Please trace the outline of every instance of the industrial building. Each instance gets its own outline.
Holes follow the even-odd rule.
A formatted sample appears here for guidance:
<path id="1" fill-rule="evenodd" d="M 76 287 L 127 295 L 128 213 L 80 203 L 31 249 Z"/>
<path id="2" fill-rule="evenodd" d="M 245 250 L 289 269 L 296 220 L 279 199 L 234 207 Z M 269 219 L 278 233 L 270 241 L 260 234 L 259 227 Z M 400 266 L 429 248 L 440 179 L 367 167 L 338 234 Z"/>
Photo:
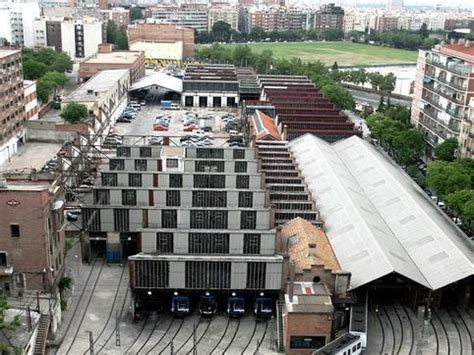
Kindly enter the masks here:
<path id="1" fill-rule="evenodd" d="M 239 83 L 235 66 L 231 65 L 215 64 L 207 64 L 203 65 L 187 65 L 183 82 L 182 105 L 188 107 L 236 107 L 239 103 Z"/>
<path id="2" fill-rule="evenodd" d="M 270 102 L 274 105 L 276 112 L 276 121 L 284 139 L 291 140 L 300 136 L 306 133 L 311 133 L 330 142 L 334 141 L 354 135 L 361 135 L 362 133 L 359 129 L 326 98 L 318 90 L 310 80 L 305 76 L 263 75 L 258 75 L 257 79 L 261 89 L 261 100 L 265 100 Z"/>
<path id="3" fill-rule="evenodd" d="M 420 51 L 418 59 L 411 118 L 411 123 L 422 132 L 428 145 L 433 148 L 448 138 L 457 138 L 459 143 L 459 152 L 461 157 L 474 158 L 474 147 L 470 132 L 474 121 L 466 116 L 470 100 L 474 97 L 474 43 L 468 41 L 461 43 L 438 46 L 428 51 Z"/>
<path id="4" fill-rule="evenodd" d="M 108 260 L 119 262 L 121 258 L 129 256 L 132 293 L 139 304 L 159 300 L 157 290 L 166 294 L 171 290 L 188 292 L 211 290 L 229 293 L 233 290 L 253 294 L 264 291 L 277 296 L 281 287 L 282 257 L 275 255 L 275 235 L 271 211 L 267 204 L 254 149 L 170 147 L 166 146 L 122 146 L 117 148 L 116 156 L 101 168 L 101 181 L 83 206 L 84 249 L 86 254 L 106 251 Z M 149 295 L 148 291 L 153 291 L 153 300 Z"/>
<path id="5" fill-rule="evenodd" d="M 342 268 L 351 272 L 350 289 L 355 290 L 374 285 L 379 293 L 387 289 L 391 297 L 398 297 L 414 309 L 420 305 L 436 306 L 457 304 L 465 306 L 472 302 L 473 268 L 474 255 L 471 241 L 431 200 L 418 185 L 376 150 L 372 145 L 357 137 L 352 137 L 330 144 L 312 135 L 305 135 L 290 142 L 290 149 L 308 185 L 313 198 L 317 203 L 329 241 Z"/>
<path id="6" fill-rule="evenodd" d="M 138 51 L 112 51 L 112 44 L 103 43 L 99 45 L 98 53 L 88 58 L 79 64 L 79 72 L 78 76 L 79 82 L 84 82 L 88 80 L 98 72 L 102 70 L 129 69 L 130 83 L 133 84 L 145 76 L 145 56 L 144 52 Z"/>
<path id="7" fill-rule="evenodd" d="M 133 23 L 128 29 L 128 37 L 131 51 L 144 51 L 147 61 L 151 62 L 159 60 L 171 60 L 180 61 L 194 55 L 194 30 L 190 28 L 186 28 L 172 23 L 146 22 L 142 22 Z"/>

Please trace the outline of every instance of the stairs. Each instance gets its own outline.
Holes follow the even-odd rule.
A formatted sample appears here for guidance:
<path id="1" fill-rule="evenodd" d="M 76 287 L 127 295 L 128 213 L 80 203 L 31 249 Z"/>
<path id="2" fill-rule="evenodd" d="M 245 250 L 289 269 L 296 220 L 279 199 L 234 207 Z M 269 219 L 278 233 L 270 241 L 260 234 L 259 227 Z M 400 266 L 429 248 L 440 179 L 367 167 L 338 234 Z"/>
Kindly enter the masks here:
<path id="1" fill-rule="evenodd" d="M 40 317 L 36 339 L 34 348 L 33 355 L 45 355 L 46 342 L 48 334 L 50 324 L 50 320 L 49 315 L 42 314 Z"/>

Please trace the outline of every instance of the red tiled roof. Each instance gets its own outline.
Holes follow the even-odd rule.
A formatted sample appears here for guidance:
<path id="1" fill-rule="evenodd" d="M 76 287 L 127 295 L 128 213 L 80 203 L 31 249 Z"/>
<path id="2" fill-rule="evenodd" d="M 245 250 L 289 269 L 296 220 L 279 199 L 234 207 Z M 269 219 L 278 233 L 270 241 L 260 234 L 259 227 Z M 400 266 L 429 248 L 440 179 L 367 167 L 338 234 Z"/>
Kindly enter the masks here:
<path id="1" fill-rule="evenodd" d="M 281 135 L 273 119 L 269 116 L 257 109 L 252 117 L 252 125 L 253 129 L 256 136 L 256 140 L 264 140 L 270 138 L 274 140 L 280 141 L 282 140 Z"/>
<path id="2" fill-rule="evenodd" d="M 471 44 L 467 46 L 464 44 L 453 44 L 445 45 L 440 48 L 440 52 L 444 54 L 457 56 L 461 58 L 474 64 L 474 43 L 471 43 Z"/>

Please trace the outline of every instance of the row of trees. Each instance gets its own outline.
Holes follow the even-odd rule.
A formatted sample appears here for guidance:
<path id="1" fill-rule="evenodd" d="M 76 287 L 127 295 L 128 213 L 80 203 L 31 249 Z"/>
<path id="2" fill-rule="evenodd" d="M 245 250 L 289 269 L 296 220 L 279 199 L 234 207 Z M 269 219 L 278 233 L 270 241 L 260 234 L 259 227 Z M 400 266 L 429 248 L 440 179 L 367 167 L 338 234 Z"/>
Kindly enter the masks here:
<path id="1" fill-rule="evenodd" d="M 196 57 L 204 61 L 223 63 L 232 63 L 239 66 L 249 66 L 254 68 L 257 73 L 293 75 L 307 75 L 333 103 L 341 109 L 352 109 L 355 105 L 354 101 L 350 93 L 344 88 L 332 77 L 330 69 L 325 65 L 319 61 L 309 63 L 305 63 L 299 58 L 294 57 L 290 59 L 274 57 L 272 50 L 264 50 L 260 53 L 254 53 L 248 45 L 237 45 L 231 50 L 227 47 L 217 44 L 210 46 L 204 47 L 195 50 Z"/>
<path id="2" fill-rule="evenodd" d="M 213 26 L 210 32 L 201 31 L 196 33 L 195 38 L 196 43 L 232 42 L 241 43 L 250 41 L 261 42 L 265 41 L 272 42 L 281 42 L 285 41 L 290 42 L 294 42 L 311 40 L 316 41 L 339 41 L 344 39 L 344 32 L 334 29 L 329 29 L 323 32 L 319 32 L 313 29 L 309 30 L 299 30 L 273 31 L 267 32 L 259 27 L 252 28 L 249 33 L 243 33 L 235 30 L 227 23 L 223 21 L 218 21 Z"/>
<path id="3" fill-rule="evenodd" d="M 107 43 L 116 45 L 118 49 L 123 50 L 129 50 L 129 45 L 126 30 L 123 26 L 117 26 L 114 21 L 109 20 L 107 24 L 106 35 Z"/>
<path id="4" fill-rule="evenodd" d="M 48 102 L 50 97 L 66 84 L 68 80 L 64 72 L 72 69 L 72 61 L 66 53 L 62 52 L 57 52 L 50 48 L 44 48 L 36 50 L 25 48 L 23 51 L 23 64 L 24 78 L 28 80 L 37 80 L 37 96 L 41 102 L 45 103 Z"/>
<path id="5" fill-rule="evenodd" d="M 391 72 L 385 75 L 378 72 L 368 72 L 363 68 L 355 70 L 339 70 L 337 63 L 336 61 L 332 67 L 331 75 L 334 80 L 338 82 L 343 82 L 352 83 L 356 85 L 363 85 L 369 82 L 373 89 L 387 95 L 393 92 L 395 88 L 396 84 L 396 76 Z"/>

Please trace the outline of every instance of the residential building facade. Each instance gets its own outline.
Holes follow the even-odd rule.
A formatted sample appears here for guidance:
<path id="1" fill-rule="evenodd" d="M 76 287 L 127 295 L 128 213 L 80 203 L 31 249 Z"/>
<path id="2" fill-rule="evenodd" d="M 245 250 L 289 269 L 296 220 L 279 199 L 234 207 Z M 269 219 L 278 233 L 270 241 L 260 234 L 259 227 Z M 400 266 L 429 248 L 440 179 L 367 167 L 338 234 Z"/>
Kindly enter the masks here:
<path id="1" fill-rule="evenodd" d="M 341 6 L 336 6 L 333 2 L 326 5 L 322 5 L 318 11 L 316 11 L 315 22 L 315 29 L 319 31 L 325 31 L 329 29 L 335 29 L 343 32 L 343 27 L 344 11 Z"/>
<path id="2" fill-rule="evenodd" d="M 470 158 L 474 157 L 474 147 L 470 138 L 472 121 L 468 114 L 468 109 L 471 98 L 474 97 L 474 48 L 473 43 L 467 41 L 462 43 L 438 46 L 429 51 L 420 51 L 418 59 L 411 120 L 416 127 L 422 131 L 429 146 L 433 148 L 448 138 L 458 138 L 461 156 Z"/>
<path id="3" fill-rule="evenodd" d="M 34 19 L 40 16 L 40 8 L 37 2 L 19 2 L 7 1 L 0 3 L 0 23 L 2 24 L 0 27 L 0 38 L 4 38 L 10 45 L 21 45 L 27 47 L 34 47 L 34 29 L 33 27 Z"/>
<path id="4" fill-rule="evenodd" d="M 207 31 L 208 27 L 208 12 L 207 5 L 197 4 L 184 4 L 180 6 L 164 5 L 148 8 L 145 12 L 145 17 L 153 19 L 159 22 L 165 23 L 187 28 L 191 28 L 197 31 Z"/>
<path id="5" fill-rule="evenodd" d="M 19 146 L 25 143 L 25 133 L 23 124 L 26 119 L 24 99 L 22 56 L 21 50 L 0 49 L 0 108 L 1 112 L 0 131 L 0 164 L 10 159 L 18 150 Z"/>
<path id="6" fill-rule="evenodd" d="M 211 31 L 213 26 L 216 22 L 221 21 L 225 22 L 229 24 L 233 30 L 238 30 L 238 7 L 226 4 L 217 4 L 213 5 L 209 8 L 208 19 L 208 31 Z"/>
<path id="7" fill-rule="evenodd" d="M 109 21 L 113 21 L 117 26 L 119 26 L 127 28 L 129 24 L 129 10 L 121 7 L 113 7 L 115 8 L 101 10 L 105 22 Z"/>
<path id="8" fill-rule="evenodd" d="M 38 104 L 36 88 L 36 81 L 24 80 L 23 85 L 24 83 L 24 92 L 25 112 L 25 116 L 26 120 L 38 120 Z"/>
<path id="9" fill-rule="evenodd" d="M 285 7 L 280 7 L 272 6 L 274 7 L 258 8 L 251 8 L 248 13 L 249 19 L 248 21 L 250 30 L 256 27 L 262 28 L 265 32 L 280 31 L 285 31 L 289 29 L 288 15 Z"/>

